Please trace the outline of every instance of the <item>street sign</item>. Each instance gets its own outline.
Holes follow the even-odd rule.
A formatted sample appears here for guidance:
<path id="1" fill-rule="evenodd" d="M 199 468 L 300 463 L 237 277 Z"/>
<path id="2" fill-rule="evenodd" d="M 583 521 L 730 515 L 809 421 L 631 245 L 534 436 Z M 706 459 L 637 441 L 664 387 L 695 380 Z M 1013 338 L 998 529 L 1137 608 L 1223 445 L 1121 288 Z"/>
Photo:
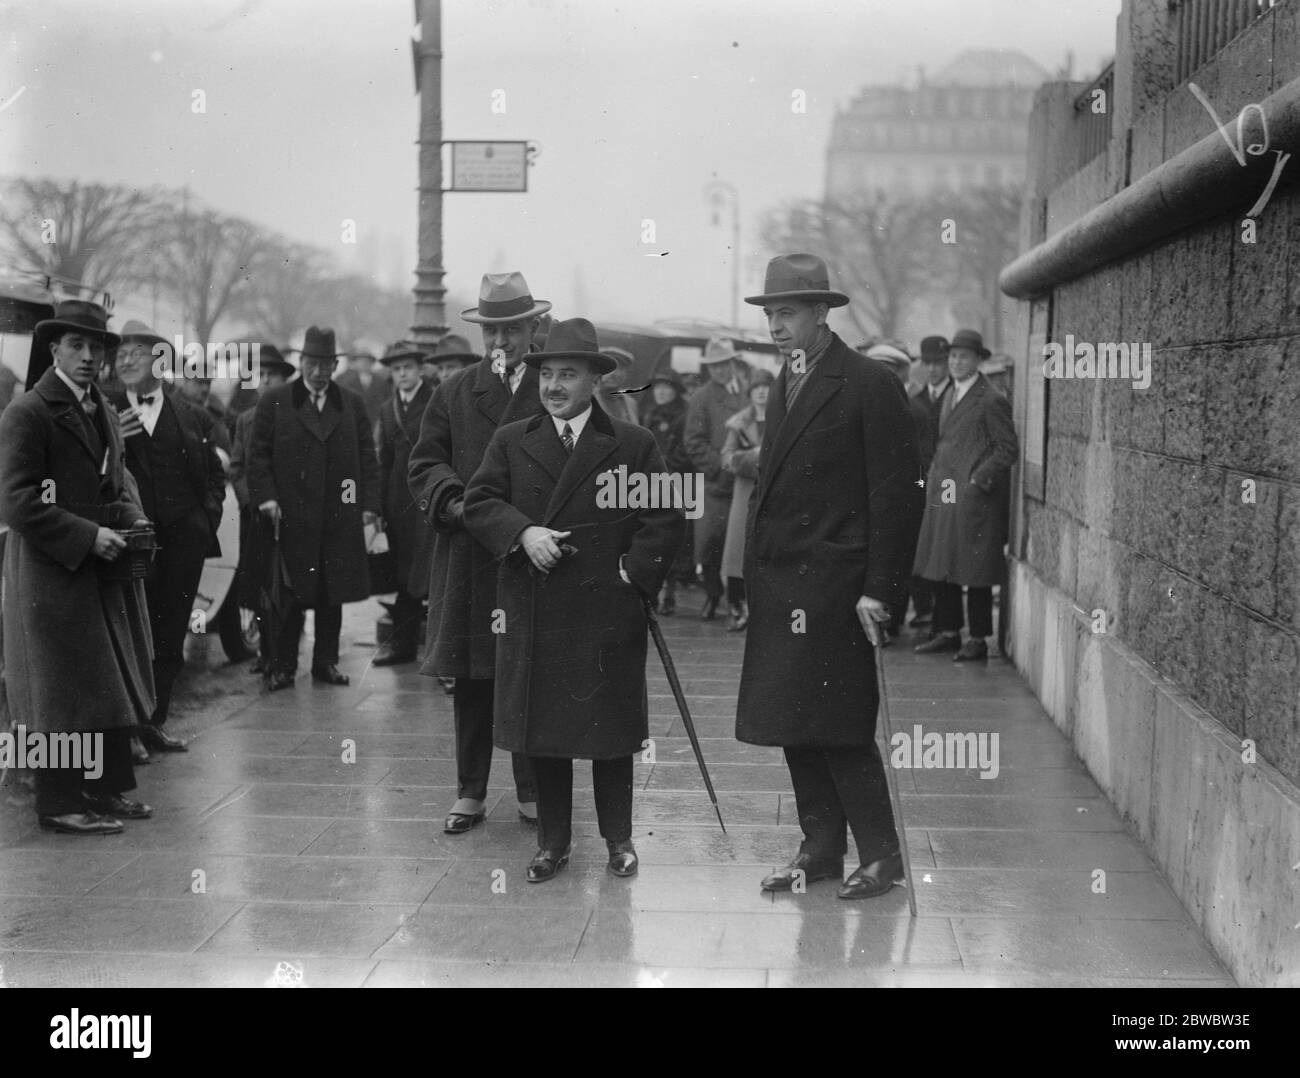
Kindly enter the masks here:
<path id="1" fill-rule="evenodd" d="M 527 192 L 528 146 L 527 141 L 450 141 L 451 153 L 451 186 L 445 190 L 472 192 Z"/>

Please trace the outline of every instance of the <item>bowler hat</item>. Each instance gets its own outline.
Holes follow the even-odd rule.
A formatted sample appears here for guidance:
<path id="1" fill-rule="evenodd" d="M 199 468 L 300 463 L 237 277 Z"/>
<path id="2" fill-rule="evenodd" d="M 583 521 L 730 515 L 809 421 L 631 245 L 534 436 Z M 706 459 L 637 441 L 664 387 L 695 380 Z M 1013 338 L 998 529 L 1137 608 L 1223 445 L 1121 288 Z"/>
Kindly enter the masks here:
<path id="1" fill-rule="evenodd" d="M 825 303 L 832 308 L 849 304 L 848 295 L 830 289 L 829 276 L 825 262 L 819 257 L 809 254 L 777 255 L 767 266 L 763 294 L 744 298 L 746 303 L 762 306 L 781 299 L 793 299 L 810 303 Z"/>
<path id="2" fill-rule="evenodd" d="M 399 360 L 410 359 L 420 363 L 424 357 L 424 352 L 411 341 L 398 341 L 388 346 L 380 360 L 383 365 L 390 366 Z"/>
<path id="3" fill-rule="evenodd" d="M 945 337 L 936 335 L 923 338 L 920 343 L 921 359 L 924 363 L 941 362 L 946 362 L 949 348 L 949 342 Z"/>
<path id="4" fill-rule="evenodd" d="M 963 348 L 973 349 L 981 358 L 987 358 L 991 355 L 991 351 L 985 347 L 982 336 L 978 331 L 967 329 L 960 329 L 954 334 L 948 349 Z"/>
<path id="5" fill-rule="evenodd" d="M 307 329 L 302 347 L 299 352 L 301 360 L 316 359 L 337 359 L 342 354 L 336 350 L 335 331 L 331 328 L 321 328 L 313 325 Z"/>
<path id="6" fill-rule="evenodd" d="M 55 303 L 54 318 L 39 321 L 34 328 L 34 336 L 49 343 L 69 332 L 77 332 L 96 338 L 107 347 L 114 347 L 120 343 L 120 336 L 107 330 L 108 314 L 104 307 L 91 301 L 72 299 Z"/>
<path id="7" fill-rule="evenodd" d="M 709 365 L 731 361 L 738 358 L 738 354 L 729 338 L 721 336 L 715 336 L 708 341 L 701 361 L 701 365 Z"/>
<path id="8" fill-rule="evenodd" d="M 534 299 L 522 274 L 516 271 L 498 274 L 487 273 L 482 277 L 478 307 L 462 311 L 462 317 L 467 321 L 478 324 L 507 323 L 543 314 L 551 308 L 550 302 Z"/>
<path id="9" fill-rule="evenodd" d="M 600 351 L 596 331 L 591 322 L 581 317 L 554 322 L 547 339 L 547 351 L 528 353 L 523 360 L 529 367 L 538 368 L 545 359 L 567 358 L 583 359 L 589 362 L 596 373 L 604 374 L 616 369 L 618 361 Z"/>

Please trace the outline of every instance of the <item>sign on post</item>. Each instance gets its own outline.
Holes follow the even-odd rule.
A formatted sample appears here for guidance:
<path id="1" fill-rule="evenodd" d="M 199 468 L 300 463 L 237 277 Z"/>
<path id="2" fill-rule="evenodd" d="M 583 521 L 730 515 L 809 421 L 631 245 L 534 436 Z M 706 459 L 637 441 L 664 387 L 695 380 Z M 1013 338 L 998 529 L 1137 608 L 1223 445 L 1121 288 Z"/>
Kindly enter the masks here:
<path id="1" fill-rule="evenodd" d="M 483 192 L 527 192 L 528 146 L 527 141 L 448 141 L 451 148 L 451 184 L 446 191 Z"/>

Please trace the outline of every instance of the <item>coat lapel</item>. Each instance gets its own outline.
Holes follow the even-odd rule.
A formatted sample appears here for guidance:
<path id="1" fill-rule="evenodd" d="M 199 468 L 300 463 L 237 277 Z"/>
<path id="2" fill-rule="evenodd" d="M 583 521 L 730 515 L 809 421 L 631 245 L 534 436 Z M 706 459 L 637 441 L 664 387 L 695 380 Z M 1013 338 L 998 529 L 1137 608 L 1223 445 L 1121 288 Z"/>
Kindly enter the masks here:
<path id="1" fill-rule="evenodd" d="M 987 381 L 982 374 L 977 374 L 975 382 L 962 398 L 955 403 L 946 421 L 942 423 L 941 432 L 947 429 L 958 415 L 971 409 L 967 407 L 983 396 L 987 386 Z M 945 393 L 955 393 L 955 383 L 951 383 Z"/>
<path id="2" fill-rule="evenodd" d="M 327 392 L 325 404 L 323 411 L 318 411 L 312 402 L 310 393 L 303 385 L 301 389 L 301 396 L 295 412 L 305 428 L 322 442 L 326 441 L 341 422 L 343 407 L 341 392 L 332 383 Z"/>
<path id="3" fill-rule="evenodd" d="M 538 416 L 537 421 L 529 424 L 520 444 L 522 449 L 542 466 L 557 485 L 570 460 L 559 439 L 549 415 Z"/>
<path id="4" fill-rule="evenodd" d="M 556 487 L 551 496 L 543 519 L 547 527 L 586 478 L 614 453 L 619 445 L 609 418 L 593 398 L 591 416 L 571 455 L 565 451 L 549 415 L 542 422 L 539 429 L 548 430 L 549 437 L 557 448 L 564 465 Z"/>
<path id="5" fill-rule="evenodd" d="M 511 394 L 499 375 L 493 372 L 491 362 L 486 358 L 478 362 L 474 375 L 475 381 L 474 388 L 475 402 L 477 409 L 495 425 L 500 425 L 499 420 L 511 402 Z"/>
<path id="6" fill-rule="evenodd" d="M 842 344 L 836 337 L 797 395 L 789 412 L 785 410 L 787 371 L 785 365 L 773 386 L 766 426 L 766 436 L 760 466 L 760 502 L 765 497 L 782 462 L 801 433 L 829 401 L 842 390 L 844 384 Z"/>
<path id="7" fill-rule="evenodd" d="M 401 421 L 400 425 L 407 441 L 413 446 L 418 441 L 421 423 L 424 412 L 432 393 L 427 383 L 422 383 L 411 402 L 407 405 L 404 417 L 400 414 L 401 404 L 399 396 L 395 391 L 391 401 L 397 409 Z"/>
<path id="8" fill-rule="evenodd" d="M 57 375 L 54 367 L 49 367 L 35 386 L 50 407 L 52 420 L 74 436 L 98 469 L 101 463 L 91 442 L 82 417 L 81 405 L 72 392 Z M 99 405 L 104 406 L 103 394 L 99 394 Z"/>
<path id="9" fill-rule="evenodd" d="M 505 424 L 529 417 L 542 409 L 539 393 L 539 372 L 533 368 L 527 366 L 519 387 L 509 399 L 499 425 Z"/>

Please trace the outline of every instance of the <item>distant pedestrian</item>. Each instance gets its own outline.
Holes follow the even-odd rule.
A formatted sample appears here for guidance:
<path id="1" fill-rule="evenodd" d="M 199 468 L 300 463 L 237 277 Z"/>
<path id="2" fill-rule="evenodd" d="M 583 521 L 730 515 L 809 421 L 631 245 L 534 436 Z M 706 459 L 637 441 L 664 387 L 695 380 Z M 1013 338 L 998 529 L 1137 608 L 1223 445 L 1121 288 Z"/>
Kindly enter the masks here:
<path id="1" fill-rule="evenodd" d="M 753 375 L 748 388 L 750 404 L 726 421 L 726 437 L 721 455 L 722 467 L 735 477 L 723 553 L 721 570 L 730 593 L 743 595 L 745 536 L 750 500 L 758 474 L 760 454 L 765 427 L 768 396 L 775 377 L 766 369 L 759 369 Z M 747 601 L 741 597 L 734 605 L 739 608 L 730 617 L 729 631 L 745 631 L 749 618 Z"/>
<path id="2" fill-rule="evenodd" d="M 341 387 L 354 393 L 362 399 L 368 420 L 372 428 L 378 421 L 381 410 L 392 391 L 391 383 L 376 370 L 376 357 L 367 350 L 358 350 L 348 355 L 346 368 L 334 379 Z"/>
<path id="3" fill-rule="evenodd" d="M 952 386 L 948 366 L 948 339 L 939 335 L 930 335 L 920 341 L 920 363 L 923 375 L 923 383 L 913 395 L 913 399 L 924 404 L 928 417 L 928 433 L 920 444 L 922 474 L 928 477 L 938 433 L 938 422 L 944 393 Z M 918 628 L 930 626 L 932 622 L 934 599 L 931 583 L 914 574 L 908 583 L 916 613 L 909 624 Z"/>
<path id="4" fill-rule="evenodd" d="M 669 368 L 658 371 L 651 381 L 651 406 L 643 418 L 644 424 L 654 436 L 669 472 L 683 479 L 694 471 L 691 459 L 685 448 L 684 435 L 687 404 L 685 383 L 676 372 Z M 675 616 L 677 585 L 694 582 L 695 576 L 691 530 L 689 526 L 659 595 L 658 614 L 665 616 Z"/>
<path id="5" fill-rule="evenodd" d="M 942 397 L 935 454 L 926 482 L 926 505 L 913 571 L 931 582 L 934 595 L 934 637 L 913 649 L 920 653 L 955 652 L 954 662 L 986 660 L 987 638 L 993 634 L 992 587 L 1000 585 L 1004 577 L 1009 505 L 1009 471 L 1018 459 L 1019 448 L 1009 402 L 978 371 L 979 362 L 990 354 L 977 331 L 960 329 L 952 338 L 948 356 L 952 384 Z M 966 590 L 966 614 L 970 638 L 961 643 L 963 586 Z"/>

